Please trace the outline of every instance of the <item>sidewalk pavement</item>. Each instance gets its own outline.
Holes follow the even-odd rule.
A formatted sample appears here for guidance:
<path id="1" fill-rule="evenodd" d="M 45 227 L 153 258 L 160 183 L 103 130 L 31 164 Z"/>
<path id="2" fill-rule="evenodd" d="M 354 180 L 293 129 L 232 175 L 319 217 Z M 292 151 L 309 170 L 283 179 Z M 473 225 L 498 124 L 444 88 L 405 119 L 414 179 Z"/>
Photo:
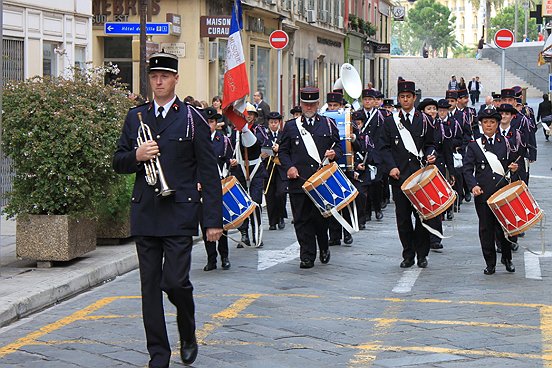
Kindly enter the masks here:
<path id="1" fill-rule="evenodd" d="M 50 306 L 79 293 L 101 284 L 137 268 L 138 264 L 134 241 L 122 245 L 98 246 L 96 250 L 70 262 L 57 262 L 53 268 L 36 268 L 36 262 L 17 259 L 15 247 L 16 222 L 2 217 L 0 227 L 0 326 L 3 326 L 32 313 Z"/>

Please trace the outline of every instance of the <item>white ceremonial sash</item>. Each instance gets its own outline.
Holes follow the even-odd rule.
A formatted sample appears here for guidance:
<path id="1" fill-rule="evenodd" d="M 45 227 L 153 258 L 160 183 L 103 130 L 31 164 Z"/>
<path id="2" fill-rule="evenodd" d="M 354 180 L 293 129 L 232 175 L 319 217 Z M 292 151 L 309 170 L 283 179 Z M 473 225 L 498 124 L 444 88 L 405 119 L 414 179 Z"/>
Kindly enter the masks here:
<path id="1" fill-rule="evenodd" d="M 504 169 L 497 156 L 493 153 L 485 150 L 483 145 L 482 142 L 482 138 L 478 138 L 476 141 L 479 147 L 483 153 L 493 172 L 502 176 L 505 176 L 505 172 Z"/>
<path id="2" fill-rule="evenodd" d="M 301 137 L 306 148 L 308 155 L 320 164 L 323 164 L 319 154 L 315 143 L 312 136 L 303 126 L 301 121 L 301 117 L 296 118 L 296 125 L 299 131 Z"/>
<path id="3" fill-rule="evenodd" d="M 398 130 L 404 145 L 408 152 L 412 153 L 414 155 L 419 158 L 424 157 L 421 150 L 418 151 L 415 144 L 410 132 L 400 121 L 399 114 L 397 113 L 393 113 L 393 117 Z"/>

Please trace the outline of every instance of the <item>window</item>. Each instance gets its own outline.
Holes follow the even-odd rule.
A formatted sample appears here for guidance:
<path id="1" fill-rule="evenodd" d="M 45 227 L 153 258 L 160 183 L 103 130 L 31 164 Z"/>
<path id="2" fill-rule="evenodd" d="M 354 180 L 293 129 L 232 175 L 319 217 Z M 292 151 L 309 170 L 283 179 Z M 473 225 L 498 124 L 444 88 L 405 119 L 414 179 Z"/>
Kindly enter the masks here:
<path id="1" fill-rule="evenodd" d="M 270 84 L 270 49 L 252 45 L 250 48 L 250 63 L 249 74 L 250 82 L 250 95 L 252 96 L 254 92 L 258 90 L 263 93 L 263 100 L 270 104 L 271 85 Z"/>
<path id="2" fill-rule="evenodd" d="M 86 68 L 86 47 L 84 46 L 76 46 L 75 49 L 75 67 L 80 69 L 83 70 Z"/>
<path id="3" fill-rule="evenodd" d="M 104 62 L 107 66 L 108 63 L 116 64 L 120 72 L 116 75 L 112 74 L 110 75 L 106 75 L 106 82 L 116 79 L 118 79 L 123 83 L 127 84 L 132 91 L 133 82 L 132 49 L 132 38 L 126 37 L 104 37 Z"/>
<path id="4" fill-rule="evenodd" d="M 3 82 L 14 80 L 24 80 L 24 40 L 5 38 L 2 40 L 3 46 L 3 56 L 2 60 L 3 66 Z"/>
<path id="5" fill-rule="evenodd" d="M 226 55 L 227 41 L 225 40 L 219 39 L 218 42 L 218 95 L 222 97 L 224 81 L 225 67 Z"/>
<path id="6" fill-rule="evenodd" d="M 43 41 L 43 76 L 57 76 L 58 71 L 57 70 L 58 65 L 57 64 L 57 55 L 55 52 L 58 46 L 58 43 Z"/>

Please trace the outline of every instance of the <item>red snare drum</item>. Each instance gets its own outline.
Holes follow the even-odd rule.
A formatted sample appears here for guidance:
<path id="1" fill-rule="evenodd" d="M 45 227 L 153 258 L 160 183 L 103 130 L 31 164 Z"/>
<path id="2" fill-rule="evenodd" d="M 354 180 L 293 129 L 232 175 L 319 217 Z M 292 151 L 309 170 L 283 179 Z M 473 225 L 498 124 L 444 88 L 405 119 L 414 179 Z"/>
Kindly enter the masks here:
<path id="1" fill-rule="evenodd" d="M 417 171 L 406 180 L 401 187 L 401 189 L 424 220 L 429 220 L 439 215 L 445 211 L 453 204 L 456 199 L 456 195 L 451 186 L 441 174 L 435 165 L 430 165 Z"/>
<path id="2" fill-rule="evenodd" d="M 498 220 L 505 232 L 510 236 L 514 236 L 524 232 L 536 224 L 541 221 L 544 213 L 536 202 L 523 181 L 519 180 L 508 185 L 502 188 L 492 195 L 487 201 L 487 203 Z"/>

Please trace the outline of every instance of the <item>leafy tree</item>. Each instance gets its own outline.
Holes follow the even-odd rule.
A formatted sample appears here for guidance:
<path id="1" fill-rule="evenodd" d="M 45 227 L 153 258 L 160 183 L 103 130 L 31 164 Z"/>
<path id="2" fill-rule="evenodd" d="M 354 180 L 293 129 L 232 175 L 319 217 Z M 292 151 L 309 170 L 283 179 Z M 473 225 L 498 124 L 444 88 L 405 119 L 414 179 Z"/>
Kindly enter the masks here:
<path id="1" fill-rule="evenodd" d="M 495 17 L 491 18 L 491 26 L 489 36 L 493 37 L 498 30 L 504 28 L 512 30 L 515 34 L 514 28 L 515 20 L 515 6 L 509 6 L 502 9 Z M 515 41 L 521 41 L 524 33 L 524 9 L 520 5 L 518 8 L 518 40 Z M 538 30 L 535 19 L 529 18 L 527 25 L 528 25 L 528 37 L 532 40 L 536 40 L 538 35 Z"/>
<path id="2" fill-rule="evenodd" d="M 456 45 L 454 34 L 454 24 L 456 19 L 448 8 L 436 2 L 436 0 L 418 0 L 412 8 L 407 13 L 405 22 L 394 22 L 394 33 L 398 34 L 398 44 L 399 48 L 411 54 L 419 55 L 424 44 L 434 50 L 442 51 L 443 55 L 446 55 L 446 50 Z"/>

